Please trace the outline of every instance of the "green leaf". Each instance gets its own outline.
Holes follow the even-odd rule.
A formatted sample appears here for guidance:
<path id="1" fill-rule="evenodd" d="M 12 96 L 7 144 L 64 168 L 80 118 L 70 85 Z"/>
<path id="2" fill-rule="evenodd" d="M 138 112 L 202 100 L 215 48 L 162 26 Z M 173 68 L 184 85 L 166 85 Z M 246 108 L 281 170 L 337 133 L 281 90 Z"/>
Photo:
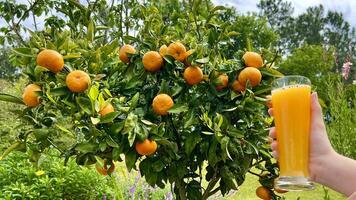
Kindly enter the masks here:
<path id="1" fill-rule="evenodd" d="M 87 142 L 89 143 L 81 143 L 76 145 L 75 149 L 78 151 L 83 152 L 81 153 L 86 153 L 95 152 L 98 147 L 98 145 L 93 143 Z"/>
<path id="2" fill-rule="evenodd" d="M 136 132 L 133 130 L 128 133 L 128 138 L 130 147 L 133 146 L 136 136 Z"/>
<path id="3" fill-rule="evenodd" d="M 172 65 L 174 64 L 174 58 L 173 57 L 169 55 L 166 55 L 163 57 L 166 62 Z"/>
<path id="4" fill-rule="evenodd" d="M 152 169 L 156 172 L 158 172 L 162 171 L 165 165 L 161 160 L 159 160 L 155 161 L 152 165 Z"/>
<path id="5" fill-rule="evenodd" d="M 87 38 L 88 42 L 92 43 L 94 38 L 95 32 L 94 28 L 95 29 L 94 23 L 92 19 L 90 19 L 87 27 Z"/>
<path id="6" fill-rule="evenodd" d="M 64 87 L 60 87 L 52 89 L 51 89 L 49 93 L 52 97 L 61 96 L 65 95 L 70 94 L 70 92 L 66 86 L 62 86 Z"/>
<path id="7" fill-rule="evenodd" d="M 228 37 L 239 36 L 240 34 L 240 33 L 233 31 L 232 31 L 228 33 L 227 34 Z"/>
<path id="8" fill-rule="evenodd" d="M 126 134 L 130 132 L 135 128 L 136 124 L 137 124 L 138 118 L 135 114 L 131 113 L 129 113 L 129 114 L 125 121 L 124 127 L 122 133 L 122 134 Z"/>
<path id="9" fill-rule="evenodd" d="M 208 161 L 210 165 L 215 166 L 215 165 L 219 160 L 218 156 L 217 155 L 217 151 L 218 141 L 215 139 L 214 138 L 210 145 L 208 153 Z"/>
<path id="10" fill-rule="evenodd" d="M 89 91 L 89 95 L 88 95 L 91 101 L 95 101 L 97 98 L 99 94 L 99 90 L 97 86 L 96 85 L 92 85 L 92 86 Z"/>
<path id="11" fill-rule="evenodd" d="M 79 58 L 81 57 L 81 54 L 79 53 L 72 53 L 68 54 L 64 56 L 63 57 L 64 60 L 68 59 Z"/>
<path id="12" fill-rule="evenodd" d="M 100 118 L 100 123 L 108 123 L 113 122 L 113 121 L 116 117 L 120 115 L 120 113 L 118 112 L 113 112 L 109 113 L 101 117 Z"/>
<path id="13" fill-rule="evenodd" d="M 209 62 L 209 57 L 204 58 L 195 60 L 195 62 L 196 62 L 200 64 L 204 64 Z"/>
<path id="14" fill-rule="evenodd" d="M 175 104 L 172 108 L 167 111 L 170 113 L 179 113 L 188 111 L 189 108 L 187 106 L 180 104 Z"/>
<path id="15" fill-rule="evenodd" d="M 220 170 L 221 176 L 226 185 L 230 188 L 236 190 L 238 189 L 238 185 L 236 180 L 234 179 L 235 177 L 233 173 L 231 172 L 227 166 L 225 166 Z"/>
<path id="16" fill-rule="evenodd" d="M 143 42 L 141 41 L 137 38 L 132 36 L 126 35 L 122 37 L 124 38 L 123 39 L 128 42 L 130 41 L 134 41 L 139 43 Z"/>
<path id="17" fill-rule="evenodd" d="M 275 77 L 279 78 L 284 76 L 282 73 L 274 69 L 270 68 L 263 68 L 259 71 L 261 71 L 262 75 L 266 75 L 268 76 Z"/>
<path id="18" fill-rule="evenodd" d="M 134 167 L 135 169 L 135 164 L 137 160 L 138 156 L 137 158 L 137 154 L 134 148 L 131 148 L 129 152 L 126 155 L 125 153 L 125 158 L 126 166 L 128 170 L 129 171 L 131 171 Z"/>
<path id="19" fill-rule="evenodd" d="M 136 108 L 140 95 L 140 94 L 141 93 L 137 92 L 128 103 L 129 103 L 130 107 L 130 111 L 134 109 L 135 108 Z"/>
<path id="20" fill-rule="evenodd" d="M 116 134 L 120 133 L 120 132 L 124 127 L 125 121 L 121 121 L 123 122 L 113 124 L 110 128 L 110 132 L 114 134 Z"/>
<path id="21" fill-rule="evenodd" d="M 119 147 L 118 143 L 113 140 L 113 138 L 108 135 L 106 138 L 106 142 L 109 146 L 114 147 Z"/>
<path id="22" fill-rule="evenodd" d="M 221 148 L 223 153 L 221 155 L 222 160 L 225 161 L 227 159 L 228 155 L 229 154 L 227 150 L 228 150 L 228 143 L 230 142 L 230 138 L 226 136 L 225 136 L 221 139 L 220 144 L 221 142 Z"/>
<path id="23" fill-rule="evenodd" d="M 91 115 L 91 103 L 89 99 L 87 98 L 81 97 L 77 97 L 76 100 L 77 103 L 83 111 L 90 115 Z"/>
<path id="24" fill-rule="evenodd" d="M 189 156 L 194 149 L 197 144 L 202 140 L 201 135 L 196 132 L 191 132 L 186 139 L 184 143 L 185 151 L 185 153 Z"/>
<path id="25" fill-rule="evenodd" d="M 22 99 L 19 98 L 12 95 L 1 93 L 0 94 L 0 101 L 2 101 L 14 103 L 20 104 L 24 105 L 24 101 L 23 103 Z"/>
<path id="26" fill-rule="evenodd" d="M 214 132 L 202 131 L 203 134 L 208 135 L 214 135 Z"/>
<path id="27" fill-rule="evenodd" d="M 16 54 L 20 56 L 27 57 L 35 57 L 37 56 L 33 54 L 31 48 L 28 48 L 22 47 L 20 48 L 13 48 L 12 51 Z"/>
<path id="28" fill-rule="evenodd" d="M 100 122 L 100 118 L 98 118 L 90 117 L 92 124 L 96 125 L 97 124 Z"/>
<path id="29" fill-rule="evenodd" d="M 62 131 L 70 135 L 70 136 L 74 136 L 76 135 L 64 127 L 57 124 L 54 125 Z"/>

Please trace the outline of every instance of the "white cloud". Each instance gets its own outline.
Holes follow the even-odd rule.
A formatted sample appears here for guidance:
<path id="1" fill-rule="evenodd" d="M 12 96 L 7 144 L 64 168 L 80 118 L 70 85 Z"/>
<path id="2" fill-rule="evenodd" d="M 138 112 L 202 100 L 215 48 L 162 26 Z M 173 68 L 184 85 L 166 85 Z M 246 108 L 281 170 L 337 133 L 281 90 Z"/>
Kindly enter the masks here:
<path id="1" fill-rule="evenodd" d="M 356 27 L 356 1 L 354 0 L 312 0 L 314 1 L 308 0 L 286 0 L 292 3 L 292 5 L 295 9 L 294 15 L 296 16 L 304 12 L 308 7 L 312 6 L 316 6 L 320 4 L 324 6 L 325 10 L 332 10 L 336 11 L 341 12 L 346 20 L 354 27 Z M 214 4 L 222 5 L 226 5 L 235 7 L 238 11 L 243 13 L 250 12 L 258 12 L 257 3 L 258 5 L 259 0 L 241 1 L 243 0 L 212 0 Z"/>

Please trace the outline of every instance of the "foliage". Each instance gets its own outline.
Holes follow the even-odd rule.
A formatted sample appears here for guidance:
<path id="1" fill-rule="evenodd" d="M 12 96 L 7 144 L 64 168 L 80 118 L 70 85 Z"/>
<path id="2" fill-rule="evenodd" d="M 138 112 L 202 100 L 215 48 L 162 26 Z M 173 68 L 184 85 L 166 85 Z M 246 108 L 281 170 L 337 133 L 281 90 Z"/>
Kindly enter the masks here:
<path id="1" fill-rule="evenodd" d="M 44 155 L 40 158 L 38 168 L 34 167 L 32 163 L 28 159 L 27 155 L 20 153 L 15 153 L 5 158 L 7 159 L 0 162 L 0 198 L 5 199 L 97 199 L 101 198 L 110 192 L 108 182 L 94 171 L 88 168 L 78 166 L 74 161 L 70 161 L 67 166 L 64 166 L 62 161 L 53 155 L 50 156 Z"/>
<path id="2" fill-rule="evenodd" d="M 336 151 L 342 154 L 351 158 L 356 159 L 356 149 L 354 148 L 356 141 L 356 115 L 355 117 L 356 109 L 356 85 L 347 85 L 343 84 L 339 76 L 336 80 L 331 78 L 326 83 L 326 88 L 330 102 L 327 111 L 328 115 L 327 122 L 328 120 L 327 127 L 328 133 L 332 144 Z"/>
<path id="3" fill-rule="evenodd" d="M 128 169 L 138 169 L 151 186 L 165 187 L 165 183 L 170 183 L 177 199 L 205 199 L 219 191 L 224 195 L 231 190 L 236 190 L 244 181 L 245 175 L 253 167 L 257 167 L 261 173 L 253 173 L 260 177 L 259 182 L 269 189 L 273 189 L 273 181 L 277 175 L 277 165 L 271 158 L 267 141 L 267 128 L 272 120 L 267 117 L 264 96 L 270 92 L 270 85 L 274 78 L 282 75 L 272 67 L 261 68 L 263 79 L 259 87 L 251 88 L 247 82 L 248 90 L 241 94 L 236 94 L 228 88 L 216 92 L 216 76 L 220 73 L 227 73 L 231 85 L 243 67 L 241 58 L 244 48 L 251 49 L 253 45 L 257 52 L 261 51 L 263 58 L 269 61 L 276 59 L 273 47 L 276 37 L 263 20 L 255 16 L 241 16 L 222 6 L 214 6 L 206 0 L 206 6 L 201 6 L 199 0 L 188 3 L 173 0 L 168 4 L 157 1 L 142 3 L 134 1 L 125 1 L 121 4 L 108 4 L 103 1 L 90 2 L 87 6 L 71 0 L 54 2 L 56 10 L 66 15 L 67 19 L 60 21 L 51 18 L 46 20 L 47 29 L 40 31 L 29 31 L 30 37 L 24 44 L 14 49 L 10 59 L 14 65 L 23 67 L 23 73 L 27 75 L 30 81 L 42 86 L 42 104 L 32 109 L 28 108 L 18 112 L 23 122 L 33 125 L 30 130 L 20 131 L 18 144 L 15 148 L 27 149 L 33 161 L 38 160 L 40 154 L 51 148 L 56 148 L 67 161 L 73 156 L 79 165 L 90 165 L 102 159 L 124 161 Z M 192 63 L 201 67 L 206 77 L 205 81 L 193 87 L 187 85 L 182 76 L 184 65 L 169 56 L 164 57 L 165 63 L 160 72 L 150 74 L 144 70 L 142 64 L 142 54 L 150 50 L 157 50 L 160 46 L 178 40 L 185 44 L 188 49 L 195 49 L 195 53 L 189 58 Z M 54 49 L 64 55 L 66 69 L 56 75 L 35 64 L 36 55 L 44 48 Z M 93 85 L 84 93 L 72 94 L 65 85 L 65 76 L 75 68 L 89 72 Z M 168 116 L 158 116 L 154 114 L 151 107 L 152 100 L 158 93 L 166 93 L 173 97 L 175 104 Z M 157 152 L 151 156 L 138 156 L 133 144 L 147 138 L 155 140 L 159 146 Z M 117 49 L 125 43 L 133 44 L 139 52 L 130 56 L 130 63 L 126 65 L 118 60 Z M 111 102 L 116 111 L 103 117 L 97 114 L 103 102 Z M 110 12 L 102 18 L 103 10 Z M 14 96 L 7 101 L 17 101 Z M 204 180 L 208 182 L 206 187 L 202 184 Z M 223 20 L 230 17 L 231 21 Z M 65 27 L 57 26 L 64 23 Z M 135 35 L 128 35 L 132 31 Z"/>
<path id="4" fill-rule="evenodd" d="M 333 49 L 326 49 L 320 46 L 314 45 L 305 45 L 292 51 L 292 54 L 285 59 L 280 65 L 280 70 L 286 74 L 291 75 L 300 75 L 308 77 L 316 88 L 318 92 L 320 97 L 324 100 L 328 99 L 327 93 L 328 93 L 325 83 L 327 79 L 328 75 L 334 64 Z"/>
<path id="5" fill-rule="evenodd" d="M 303 13 L 296 17 L 292 17 L 294 10 L 291 3 L 283 0 L 261 0 L 258 6 L 260 10 L 260 15 L 266 17 L 269 23 L 277 32 L 281 38 L 279 45 L 281 50 L 287 53 L 295 48 L 298 48 L 306 44 L 311 45 L 334 46 L 335 50 L 334 56 L 336 57 L 336 64 L 335 69 L 339 70 L 343 63 L 354 60 L 355 54 L 355 30 L 344 18 L 342 14 L 338 12 L 329 10 L 326 13 L 322 5 L 307 8 L 306 12 Z"/>

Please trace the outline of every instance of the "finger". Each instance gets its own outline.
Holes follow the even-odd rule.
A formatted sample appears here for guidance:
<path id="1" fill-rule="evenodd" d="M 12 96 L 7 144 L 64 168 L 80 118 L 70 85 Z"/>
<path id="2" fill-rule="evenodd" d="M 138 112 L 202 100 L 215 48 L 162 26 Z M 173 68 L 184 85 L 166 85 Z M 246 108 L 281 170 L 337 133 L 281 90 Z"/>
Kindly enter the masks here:
<path id="1" fill-rule="evenodd" d="M 278 159 L 278 152 L 276 151 L 272 151 L 272 156 L 277 159 Z"/>
<path id="2" fill-rule="evenodd" d="M 273 151 L 277 151 L 278 142 L 277 141 L 273 141 L 271 144 L 271 148 Z"/>
<path id="3" fill-rule="evenodd" d="M 271 127 L 269 131 L 269 137 L 270 137 L 274 139 L 276 138 L 276 131 L 275 127 Z"/>
<path id="4" fill-rule="evenodd" d="M 273 116 L 273 108 L 269 108 L 268 111 L 269 115 L 272 116 Z"/>
<path id="5" fill-rule="evenodd" d="M 320 105 L 318 100 L 318 96 L 316 92 L 313 92 L 311 96 L 311 110 L 312 118 L 315 119 L 313 118 L 319 119 L 323 119 L 322 110 L 321 106 Z"/>
<path id="6" fill-rule="evenodd" d="M 324 123 L 322 109 L 320 105 L 318 100 L 318 96 L 316 92 L 313 92 L 311 96 L 311 128 L 314 129 L 318 130 L 321 128 L 325 128 Z"/>

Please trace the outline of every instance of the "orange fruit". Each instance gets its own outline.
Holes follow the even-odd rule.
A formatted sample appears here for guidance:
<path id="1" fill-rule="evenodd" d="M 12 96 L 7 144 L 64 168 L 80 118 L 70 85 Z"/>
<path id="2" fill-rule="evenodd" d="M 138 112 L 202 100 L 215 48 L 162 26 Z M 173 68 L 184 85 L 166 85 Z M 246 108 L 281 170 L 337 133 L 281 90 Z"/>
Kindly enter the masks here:
<path id="1" fill-rule="evenodd" d="M 22 95 L 24 103 L 29 107 L 34 107 L 40 104 L 40 99 L 38 95 L 36 93 L 37 91 L 41 91 L 41 87 L 35 84 L 29 84 L 24 90 L 23 95 Z"/>
<path id="2" fill-rule="evenodd" d="M 257 188 L 256 191 L 256 195 L 260 198 L 264 200 L 271 200 L 271 195 L 269 191 L 266 187 L 262 186 L 261 186 Z"/>
<path id="3" fill-rule="evenodd" d="M 186 49 L 184 45 L 182 43 L 178 42 L 173 42 L 175 43 L 171 43 L 168 47 L 167 51 L 168 55 L 174 56 L 173 57 L 177 60 L 183 62 L 186 57 Z"/>
<path id="4" fill-rule="evenodd" d="M 221 91 L 222 89 L 227 87 L 228 83 L 228 76 L 226 74 L 222 74 L 218 76 L 218 78 L 219 84 L 215 87 L 217 91 Z"/>
<path id="5" fill-rule="evenodd" d="M 153 110 L 156 114 L 161 115 L 166 115 L 168 114 L 168 110 L 174 106 L 174 103 L 172 99 L 169 95 L 165 94 L 159 94 L 153 99 L 153 103 L 152 104 Z"/>
<path id="6" fill-rule="evenodd" d="M 241 92 L 246 90 L 245 86 L 241 84 L 238 80 L 234 80 L 234 81 L 231 86 L 234 92 Z"/>
<path id="7" fill-rule="evenodd" d="M 153 140 L 146 139 L 142 142 L 138 142 L 135 144 L 135 148 L 138 154 L 143 155 L 150 155 L 155 153 L 157 149 L 157 143 Z"/>
<path id="8" fill-rule="evenodd" d="M 188 60 L 189 56 L 193 54 L 194 52 L 194 50 L 192 49 L 188 51 L 187 51 L 185 55 L 185 58 L 183 62 L 186 67 L 189 66 L 191 66 L 191 64 Z"/>
<path id="9" fill-rule="evenodd" d="M 114 112 L 114 108 L 111 103 L 104 103 L 101 107 L 99 111 L 99 114 L 102 116 L 104 116 L 110 113 Z"/>
<path id="10" fill-rule="evenodd" d="M 198 67 L 194 66 L 188 66 L 184 71 L 184 72 L 183 76 L 186 81 L 189 85 L 193 85 L 197 84 L 203 80 L 203 74 L 202 70 Z"/>
<path id="11" fill-rule="evenodd" d="M 246 66 L 248 67 L 252 67 L 259 68 L 263 66 L 263 60 L 260 54 L 259 54 L 255 52 L 247 52 L 243 55 L 242 59 L 243 59 Z"/>
<path id="12" fill-rule="evenodd" d="M 159 50 L 159 53 L 163 58 L 166 54 L 167 56 L 168 47 L 166 45 L 162 45 Z"/>
<path id="13" fill-rule="evenodd" d="M 142 59 L 142 62 L 144 66 L 145 70 L 152 72 L 158 71 L 162 66 L 163 64 L 163 59 L 161 55 L 158 52 L 154 51 L 150 51 L 146 53 L 145 53 Z"/>
<path id="14" fill-rule="evenodd" d="M 58 73 L 59 72 L 63 69 L 64 65 L 64 60 L 62 55 L 56 51 L 55 50 L 45 49 L 46 50 L 42 50 L 37 56 L 36 61 L 37 65 L 47 68 L 49 70 L 54 73 Z"/>
<path id="15" fill-rule="evenodd" d="M 76 70 L 69 73 L 66 78 L 66 84 L 70 91 L 78 93 L 83 92 L 88 88 L 91 82 L 89 75 L 85 72 L 80 70 Z"/>
<path id="16" fill-rule="evenodd" d="M 238 81 L 244 86 L 246 85 L 247 80 L 249 80 L 251 86 L 254 87 L 258 85 L 261 81 L 262 77 L 261 73 L 257 68 L 251 67 L 247 67 L 241 71 L 238 77 Z"/>
<path id="17" fill-rule="evenodd" d="M 136 52 L 135 48 L 132 46 L 127 44 L 125 45 L 124 45 L 120 48 L 119 53 L 119 58 L 122 62 L 127 63 L 131 62 L 130 61 L 129 57 L 128 57 L 127 53 L 131 54 L 135 54 Z"/>
<path id="18" fill-rule="evenodd" d="M 95 167 L 98 172 L 99 173 L 105 176 L 109 175 L 108 174 L 109 171 L 109 174 L 112 174 L 115 169 L 115 165 L 112 161 L 110 166 L 108 170 L 107 167 L 108 167 L 107 164 L 106 160 L 104 160 L 103 167 L 100 166 L 99 163 L 96 163 Z"/>

